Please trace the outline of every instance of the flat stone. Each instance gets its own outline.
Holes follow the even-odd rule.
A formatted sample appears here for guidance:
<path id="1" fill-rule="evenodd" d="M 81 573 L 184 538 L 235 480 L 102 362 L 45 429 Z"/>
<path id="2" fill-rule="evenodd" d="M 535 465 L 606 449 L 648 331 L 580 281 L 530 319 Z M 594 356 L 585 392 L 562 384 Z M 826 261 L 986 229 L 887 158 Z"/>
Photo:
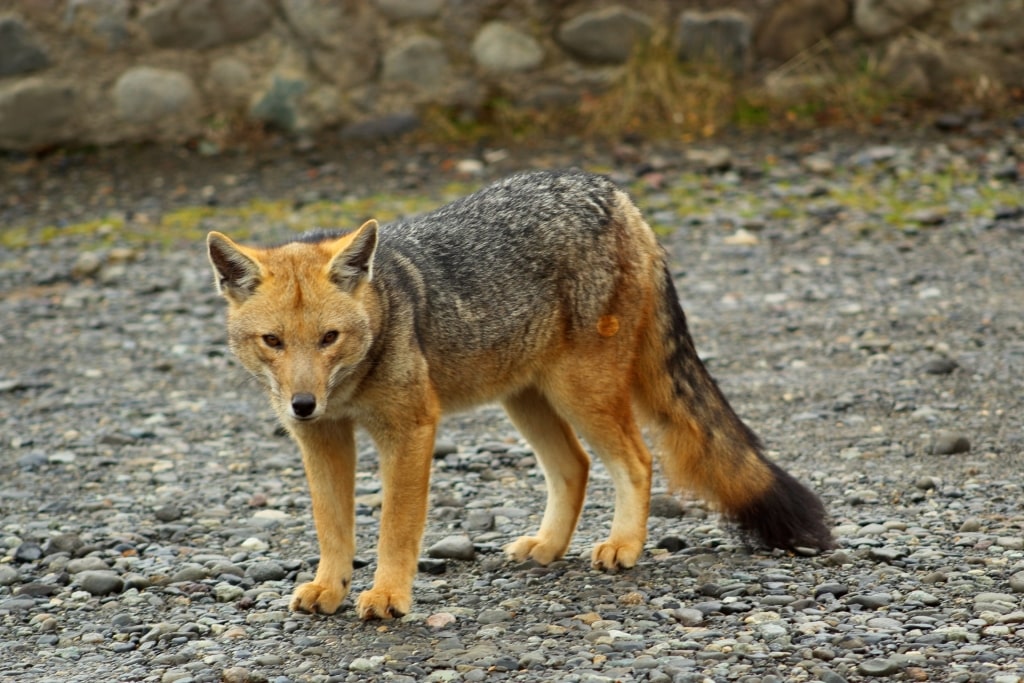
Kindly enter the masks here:
<path id="1" fill-rule="evenodd" d="M 929 449 L 930 453 L 937 455 L 949 455 L 969 452 L 971 449 L 970 441 L 967 436 L 956 432 L 939 432 L 934 435 Z"/>
<path id="2" fill-rule="evenodd" d="M 246 570 L 246 574 L 254 580 L 258 582 L 275 581 L 283 579 L 287 576 L 287 572 L 278 562 L 270 561 L 262 561 L 250 565 Z"/>
<path id="3" fill-rule="evenodd" d="M 111 570 L 110 565 L 100 557 L 94 555 L 90 555 L 85 557 L 73 559 L 67 562 L 66 569 L 69 574 L 77 574 L 86 571 L 96 571 Z"/>
<path id="4" fill-rule="evenodd" d="M 244 41 L 257 36 L 269 28 L 273 18 L 273 11 L 267 0 L 163 0 L 142 13 L 138 20 L 156 46 L 166 48 L 199 50 L 227 44 Z"/>
<path id="5" fill-rule="evenodd" d="M 197 106 L 199 99 L 198 93 L 190 77 L 179 71 L 143 66 L 132 68 L 124 72 L 117 80 L 114 87 L 114 98 L 119 118 L 127 122 L 141 124 L 153 124 L 165 119 L 181 114 Z"/>
<path id="6" fill-rule="evenodd" d="M 408 83 L 429 91 L 435 91 L 444 87 L 450 78 L 450 65 L 443 43 L 434 37 L 423 35 L 412 35 L 390 47 L 384 55 L 382 63 L 381 80 L 385 83 Z"/>
<path id="7" fill-rule="evenodd" d="M 116 572 L 109 570 L 90 570 L 79 573 L 76 577 L 76 581 L 82 589 L 95 596 L 103 596 L 115 593 L 120 593 L 123 588 L 123 580 Z"/>
<path id="8" fill-rule="evenodd" d="M 519 30 L 504 22 L 490 22 L 482 27 L 474 39 L 472 45 L 472 53 L 477 64 L 483 68 L 495 72 L 517 72 L 531 70 L 540 65 L 544 57 L 543 49 L 535 39 Z"/>
<path id="9" fill-rule="evenodd" d="M 926 374 L 937 375 L 944 375 L 952 373 L 959 367 L 956 361 L 946 358 L 937 358 L 926 362 L 922 369 Z"/>
<path id="10" fill-rule="evenodd" d="M 903 667 L 900 662 L 892 658 L 872 658 L 861 662 L 858 666 L 858 671 L 865 676 L 879 677 L 888 676 L 895 673 Z"/>
<path id="11" fill-rule="evenodd" d="M 427 551 L 428 557 L 436 559 L 452 559 L 469 561 L 475 559 L 475 549 L 472 542 L 467 535 L 453 535 L 445 538 L 432 545 Z"/>
<path id="12" fill-rule="evenodd" d="M 1016 593 L 1024 593 L 1024 571 L 1019 571 L 1010 576 L 1008 583 L 1012 591 Z M 4 585 L 1 582 L 0 585 Z"/>
<path id="13" fill-rule="evenodd" d="M 444 0 L 373 0 L 379 11 L 389 18 L 402 21 L 421 19 L 429 19 L 436 16 L 444 5 Z"/>
<path id="14" fill-rule="evenodd" d="M 421 121 L 418 115 L 413 112 L 401 112 L 381 116 L 360 121 L 344 126 L 340 132 L 341 139 L 363 141 L 384 140 L 398 137 L 419 128 Z M 434 450 L 434 457 L 443 457 L 451 453 L 457 453 L 457 447 L 453 442 L 445 441 L 438 441 Z"/>
<path id="15" fill-rule="evenodd" d="M 30 29 L 17 15 L 0 16 L 0 78 L 31 73 L 49 66 L 50 60 L 45 49 Z"/>
<path id="16" fill-rule="evenodd" d="M 514 615 L 510 612 L 505 610 L 495 609 L 487 609 L 480 612 L 477 617 L 477 622 L 483 624 L 492 624 L 499 623 L 511 620 Z"/>
<path id="17" fill-rule="evenodd" d="M 713 64 L 736 73 L 745 71 L 751 60 L 752 25 L 750 19 L 742 12 L 731 10 L 709 12 L 685 11 L 680 17 L 677 32 L 677 56 L 683 61 Z"/>
<path id="18" fill-rule="evenodd" d="M 567 50 L 576 56 L 585 60 L 602 63 L 625 63 L 633 53 L 637 43 L 648 40 L 653 30 L 653 22 L 646 14 L 617 5 L 604 8 L 585 12 L 565 22 L 558 28 L 557 35 L 558 42 Z"/>

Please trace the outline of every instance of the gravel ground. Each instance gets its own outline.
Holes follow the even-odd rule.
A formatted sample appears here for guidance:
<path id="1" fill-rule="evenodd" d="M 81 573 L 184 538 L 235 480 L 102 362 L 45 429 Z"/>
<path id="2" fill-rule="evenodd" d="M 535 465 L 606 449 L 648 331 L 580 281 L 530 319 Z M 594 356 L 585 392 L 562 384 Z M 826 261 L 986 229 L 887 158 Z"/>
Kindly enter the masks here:
<path id="1" fill-rule="evenodd" d="M 4 163 L 0 268 L 0 680 L 81 681 L 652 681 L 851 681 L 868 679 L 1019 682 L 1024 679 L 1024 179 L 1024 141 L 1010 128 L 969 136 L 734 141 L 722 149 L 633 146 L 463 153 L 432 147 L 380 157 L 328 149 L 258 158 L 197 159 L 187 154 L 109 152 Z M 310 578 L 318 558 L 307 490 L 296 448 L 276 428 L 262 396 L 226 352 L 222 314 L 198 235 L 212 227 L 269 239 L 319 216 L 304 208 L 327 199 L 357 218 L 435 204 L 474 183 L 524 167 L 574 163 L 609 172 L 632 190 L 674 257 L 678 284 L 698 347 L 738 411 L 763 436 L 773 457 L 819 492 L 830 512 L 840 548 L 815 557 L 750 549 L 700 501 L 657 495 L 647 551 L 635 569 L 614 575 L 591 571 L 584 556 L 611 523 L 610 480 L 597 464 L 582 522 L 568 557 L 547 568 L 505 561 L 500 546 L 539 524 L 544 483 L 531 453 L 496 408 L 451 417 L 442 428 L 435 468 L 433 502 L 412 614 L 394 622 L 360 623 L 347 602 L 333 617 L 289 613 L 286 602 L 295 583 Z M 359 561 L 353 591 L 370 586 L 380 494 L 375 452 L 362 441 L 358 486 Z M 190 227 L 164 218 L 198 204 L 206 207 Z"/>

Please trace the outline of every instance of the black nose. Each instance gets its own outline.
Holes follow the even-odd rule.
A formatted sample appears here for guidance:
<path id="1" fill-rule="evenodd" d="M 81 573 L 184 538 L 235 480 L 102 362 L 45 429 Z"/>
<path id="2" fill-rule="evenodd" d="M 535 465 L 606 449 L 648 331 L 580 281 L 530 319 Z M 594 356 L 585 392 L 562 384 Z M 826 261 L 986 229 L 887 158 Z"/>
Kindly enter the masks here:
<path id="1" fill-rule="evenodd" d="M 316 400 L 315 396 L 309 393 L 299 393 L 292 396 L 291 405 L 292 411 L 295 416 L 299 418 L 307 418 L 312 415 L 316 407 Z"/>

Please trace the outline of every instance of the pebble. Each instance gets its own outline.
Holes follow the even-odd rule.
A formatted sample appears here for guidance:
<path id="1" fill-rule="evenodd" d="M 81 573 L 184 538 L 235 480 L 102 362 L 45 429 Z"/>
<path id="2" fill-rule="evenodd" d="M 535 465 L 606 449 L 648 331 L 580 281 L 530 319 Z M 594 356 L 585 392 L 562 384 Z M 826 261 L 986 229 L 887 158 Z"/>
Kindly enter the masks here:
<path id="1" fill-rule="evenodd" d="M 255 581 L 260 583 L 270 581 L 277 581 L 285 578 L 287 573 L 280 563 L 273 561 L 262 561 L 250 565 L 246 570 L 246 575 L 250 577 Z"/>
<path id="2" fill-rule="evenodd" d="M 121 592 L 124 585 L 123 579 L 116 572 L 108 570 L 87 570 L 78 574 L 75 579 L 79 586 L 85 591 L 93 595 L 102 596 Z"/>
<path id="3" fill-rule="evenodd" d="M 1008 580 L 1008 584 L 1012 591 L 1016 593 L 1024 593 L 1024 570 L 1011 575 Z M 0 585 L 3 585 L 2 575 L 0 575 Z"/>
<path id="4" fill-rule="evenodd" d="M 681 502 L 676 496 L 668 494 L 658 494 L 651 497 L 649 513 L 651 517 L 670 518 L 678 518 L 684 516 L 685 510 Z"/>
<path id="5" fill-rule="evenodd" d="M 451 559 L 469 561 L 475 559 L 476 554 L 474 546 L 468 536 L 462 535 L 453 535 L 444 538 L 430 546 L 427 551 L 428 556 L 435 559 Z"/>
<path id="6" fill-rule="evenodd" d="M 956 370 L 959 366 L 957 362 L 953 360 L 945 358 L 937 358 L 929 361 L 923 367 L 924 372 L 931 375 L 945 375 L 950 374 Z"/>
<path id="7" fill-rule="evenodd" d="M 898 672 L 902 668 L 900 663 L 893 658 L 873 658 L 861 662 L 858 666 L 858 671 L 866 676 L 879 677 L 889 676 Z"/>
<path id="8" fill-rule="evenodd" d="M 937 432 L 932 438 L 930 449 L 931 453 L 937 455 L 946 455 L 970 452 L 971 447 L 970 441 L 968 437 L 962 434 L 954 432 Z"/>
<path id="9" fill-rule="evenodd" d="M 9 565 L 4 564 L 0 564 L 0 586 L 9 586 L 17 583 L 20 579 L 20 575 L 17 569 Z"/>

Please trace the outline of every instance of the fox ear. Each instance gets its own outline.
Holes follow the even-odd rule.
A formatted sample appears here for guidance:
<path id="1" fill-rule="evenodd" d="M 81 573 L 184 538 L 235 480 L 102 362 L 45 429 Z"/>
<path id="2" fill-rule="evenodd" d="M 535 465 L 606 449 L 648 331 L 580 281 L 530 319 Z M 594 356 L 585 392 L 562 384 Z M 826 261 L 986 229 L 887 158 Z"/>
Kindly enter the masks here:
<path id="1" fill-rule="evenodd" d="M 344 291 L 351 293 L 361 284 L 371 279 L 373 260 L 378 240 L 378 222 L 371 219 L 362 225 L 348 245 L 334 256 L 329 265 L 329 278 L 337 286 Z"/>
<path id="2" fill-rule="evenodd" d="M 209 258 L 214 270 L 218 291 L 230 299 L 239 303 L 249 297 L 260 283 L 260 267 L 254 260 L 242 252 L 241 248 L 228 237 L 214 230 L 208 234 L 207 242 Z"/>

